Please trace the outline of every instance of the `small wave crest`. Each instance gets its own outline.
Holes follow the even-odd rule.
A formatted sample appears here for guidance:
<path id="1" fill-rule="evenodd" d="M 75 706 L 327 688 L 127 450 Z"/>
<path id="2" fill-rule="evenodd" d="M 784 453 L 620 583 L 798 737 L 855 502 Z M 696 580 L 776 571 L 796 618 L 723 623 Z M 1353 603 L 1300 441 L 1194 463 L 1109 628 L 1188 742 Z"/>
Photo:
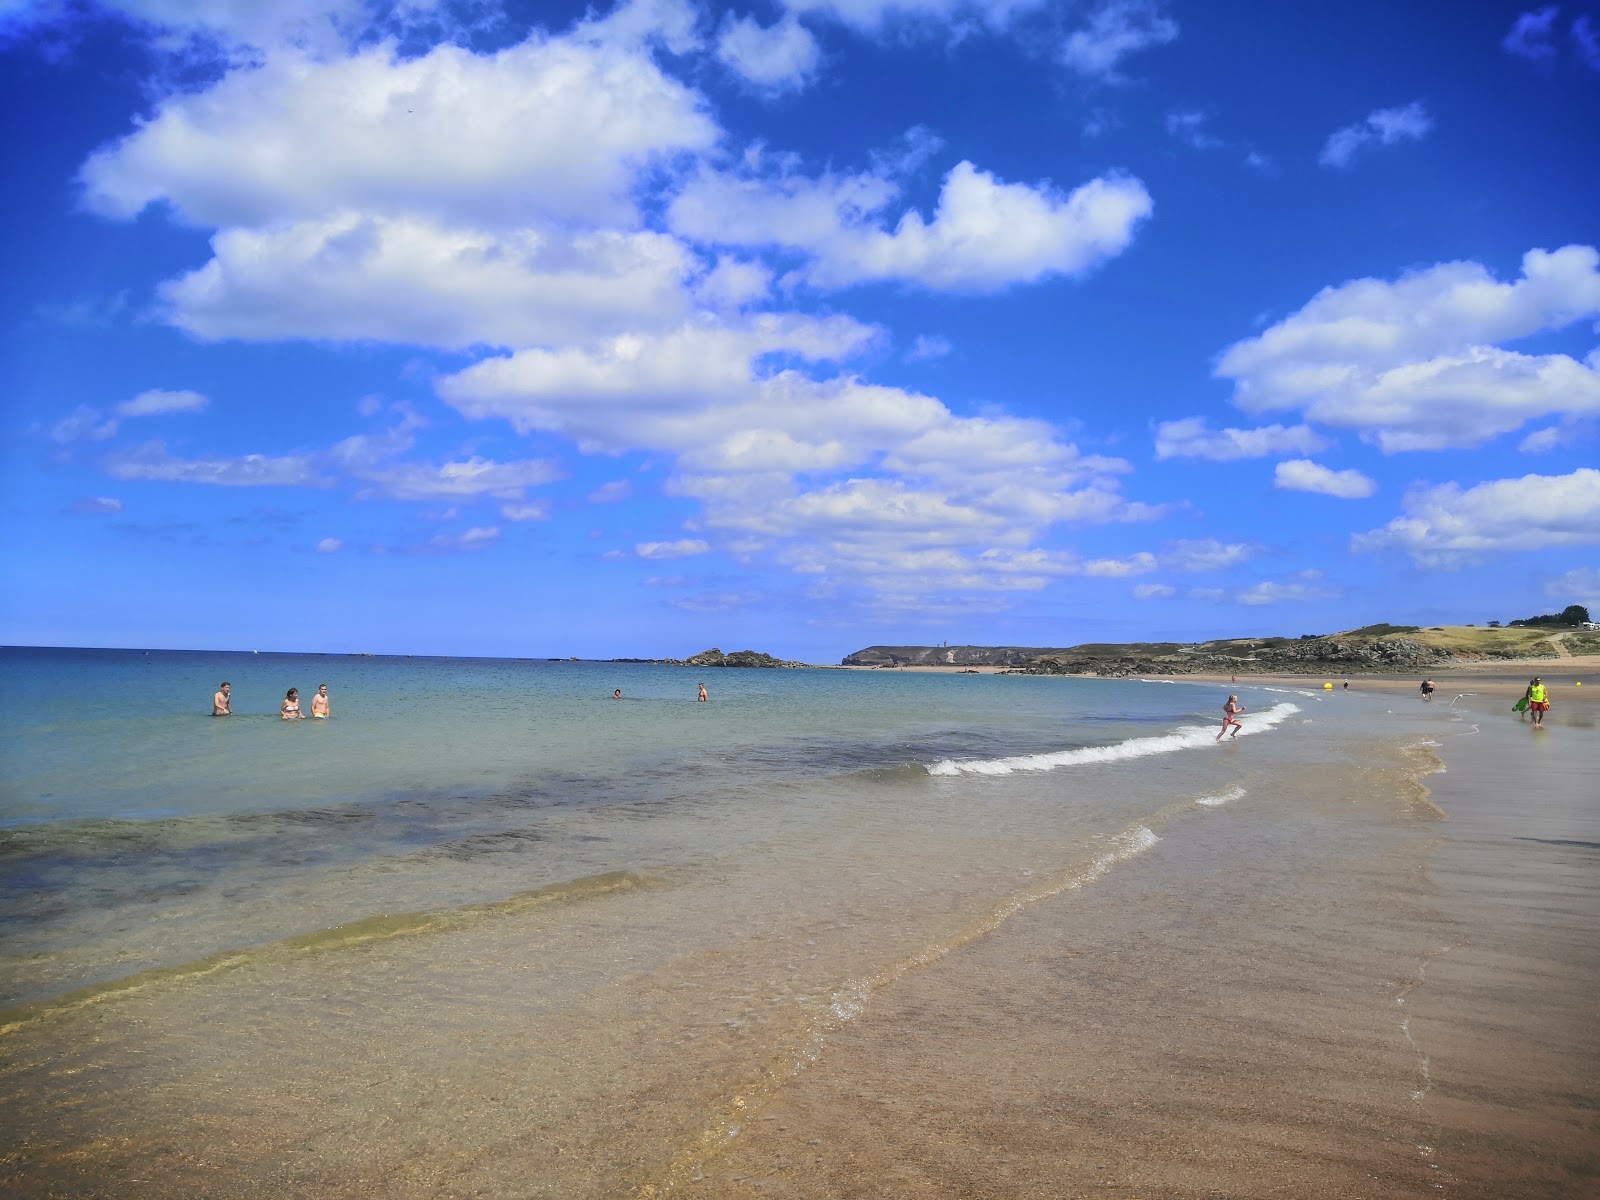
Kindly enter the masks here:
<path id="1" fill-rule="evenodd" d="M 1183 726 L 1167 734 L 1129 739 L 1111 745 L 1083 747 L 1067 750 L 994 759 L 962 760 L 946 759 L 926 767 L 928 774 L 936 776 L 979 775 L 1006 775 L 1021 771 L 1045 771 L 1062 767 L 1127 760 L 1201 747 L 1215 738 L 1215 726 Z M 1246 735 L 1270 730 L 1301 709 L 1293 703 L 1281 702 L 1264 712 L 1243 716 L 1241 733 Z"/>
<path id="2" fill-rule="evenodd" d="M 1237 785 L 1225 792 L 1197 798 L 1194 802 L 1199 805 L 1215 807 L 1220 806 L 1241 798 L 1246 794 L 1246 789 Z"/>

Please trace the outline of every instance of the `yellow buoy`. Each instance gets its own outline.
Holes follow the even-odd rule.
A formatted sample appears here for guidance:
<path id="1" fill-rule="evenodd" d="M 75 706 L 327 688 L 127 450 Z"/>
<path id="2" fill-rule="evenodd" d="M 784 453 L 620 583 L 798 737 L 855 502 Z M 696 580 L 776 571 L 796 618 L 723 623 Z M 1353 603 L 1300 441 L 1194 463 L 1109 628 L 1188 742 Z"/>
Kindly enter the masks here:
<path id="1" fill-rule="evenodd" d="M 1325 682 L 1324 687 L 1325 690 L 1332 690 L 1333 686 L 1331 682 Z"/>
<path id="2" fill-rule="evenodd" d="M 1574 686 L 1577 687 L 1582 687 L 1582 681 L 1575 681 Z"/>

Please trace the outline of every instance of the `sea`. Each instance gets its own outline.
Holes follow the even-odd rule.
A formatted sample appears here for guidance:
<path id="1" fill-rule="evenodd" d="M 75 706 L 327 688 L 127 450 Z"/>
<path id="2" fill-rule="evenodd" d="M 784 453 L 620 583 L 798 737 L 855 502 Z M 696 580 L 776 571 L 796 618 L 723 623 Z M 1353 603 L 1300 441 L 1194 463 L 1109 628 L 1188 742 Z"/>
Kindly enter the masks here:
<path id="1" fill-rule="evenodd" d="M 1422 781 L 1444 766 L 1435 748 L 1470 727 L 1446 686 L 1433 704 L 1316 678 L 1295 686 L 842 669 L 719 669 L 588 661 L 11 648 L 0 651 L 0 677 L 13 704 L 0 738 L 0 1090 L 11 1129 L 0 1176 L 23 1195 L 743 1195 L 798 1164 L 787 1150 L 752 1175 L 708 1175 L 767 1125 L 762 1114 L 868 1018 L 956 971 L 955 960 L 1051 914 L 1057 931 L 1088 898 L 1134 887 L 1132 903 L 1203 925 L 1228 913 L 1202 897 L 1222 880 L 1271 886 L 1317 877 L 1301 857 L 1346 852 L 1372 864 L 1425 853 L 1441 816 Z M 329 687 L 330 719 L 283 721 L 277 707 L 292 686 L 306 708 L 320 683 Z M 1240 736 L 1218 743 L 1221 706 L 1231 690 L 1245 703 Z M 1060 1017 L 1043 1001 L 1015 1014 L 1019 1029 Z M 234 716 L 208 715 L 221 681 L 231 682 Z M 933 1091 L 997 1086 L 980 1069 Z M 1145 859 L 1172 864 L 1159 883 L 1138 884 Z M 1402 1072 L 1415 1073 L 1415 1055 L 1394 1035 Z"/>

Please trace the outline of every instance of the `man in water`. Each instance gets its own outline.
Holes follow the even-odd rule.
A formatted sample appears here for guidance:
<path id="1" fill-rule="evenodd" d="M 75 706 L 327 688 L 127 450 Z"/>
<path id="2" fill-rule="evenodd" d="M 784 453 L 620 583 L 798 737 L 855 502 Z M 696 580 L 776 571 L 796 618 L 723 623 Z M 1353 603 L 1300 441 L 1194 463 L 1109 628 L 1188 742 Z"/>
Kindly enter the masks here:
<path id="1" fill-rule="evenodd" d="M 231 684 L 223 680 L 213 699 L 213 716 L 231 716 Z"/>
<path id="2" fill-rule="evenodd" d="M 621 690 L 620 688 L 613 691 L 612 699 L 619 700 L 623 698 Z"/>
<path id="3" fill-rule="evenodd" d="M 1244 706 L 1238 704 L 1236 695 L 1230 695 L 1224 707 L 1224 713 L 1222 727 L 1217 736 L 1216 740 L 1222 740 L 1223 734 L 1228 732 L 1230 725 L 1234 728 L 1231 737 L 1237 738 L 1238 730 L 1242 729 L 1242 723 L 1237 718 L 1237 714 L 1244 711 Z"/>
<path id="4" fill-rule="evenodd" d="M 705 702 L 709 699 L 707 690 L 703 682 L 698 684 L 698 694 L 697 698 L 699 702 Z"/>
<path id="5" fill-rule="evenodd" d="M 317 693 L 312 700 L 312 718 L 317 719 L 327 719 L 330 715 L 330 706 L 326 683 L 319 684 Z"/>
<path id="6" fill-rule="evenodd" d="M 1423 700 L 1430 700 L 1435 688 L 1434 684 L 1430 678 L 1426 678 L 1419 687 Z"/>
<path id="7" fill-rule="evenodd" d="M 1530 683 L 1527 691 L 1528 709 L 1532 714 L 1534 727 L 1542 727 L 1544 715 L 1549 708 L 1548 692 L 1540 677 L 1535 677 Z"/>

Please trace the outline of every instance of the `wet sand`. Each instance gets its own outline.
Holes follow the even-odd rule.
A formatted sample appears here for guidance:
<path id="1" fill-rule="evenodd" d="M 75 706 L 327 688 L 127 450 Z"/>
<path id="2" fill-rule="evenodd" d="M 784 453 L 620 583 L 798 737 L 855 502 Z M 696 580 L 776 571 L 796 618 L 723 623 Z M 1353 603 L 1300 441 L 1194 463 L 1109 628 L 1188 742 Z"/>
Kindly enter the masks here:
<path id="1" fill-rule="evenodd" d="M 1555 706 L 1566 718 L 1539 734 L 1487 702 L 1448 743 L 1449 772 L 1435 775 L 1432 747 L 1376 748 L 1370 769 L 1308 771 L 1297 811 L 1279 817 L 1269 838 L 1238 842 L 1220 821 L 1190 839 L 1163 843 L 1137 865 L 1067 902 L 1025 913 L 947 964 L 907 980 L 831 1044 L 826 1060 L 786 1088 L 690 1195 L 814 1197 L 1334 1197 L 1574 1198 L 1600 1195 L 1600 943 L 1600 806 L 1592 793 L 1597 754 L 1591 705 Z"/>

